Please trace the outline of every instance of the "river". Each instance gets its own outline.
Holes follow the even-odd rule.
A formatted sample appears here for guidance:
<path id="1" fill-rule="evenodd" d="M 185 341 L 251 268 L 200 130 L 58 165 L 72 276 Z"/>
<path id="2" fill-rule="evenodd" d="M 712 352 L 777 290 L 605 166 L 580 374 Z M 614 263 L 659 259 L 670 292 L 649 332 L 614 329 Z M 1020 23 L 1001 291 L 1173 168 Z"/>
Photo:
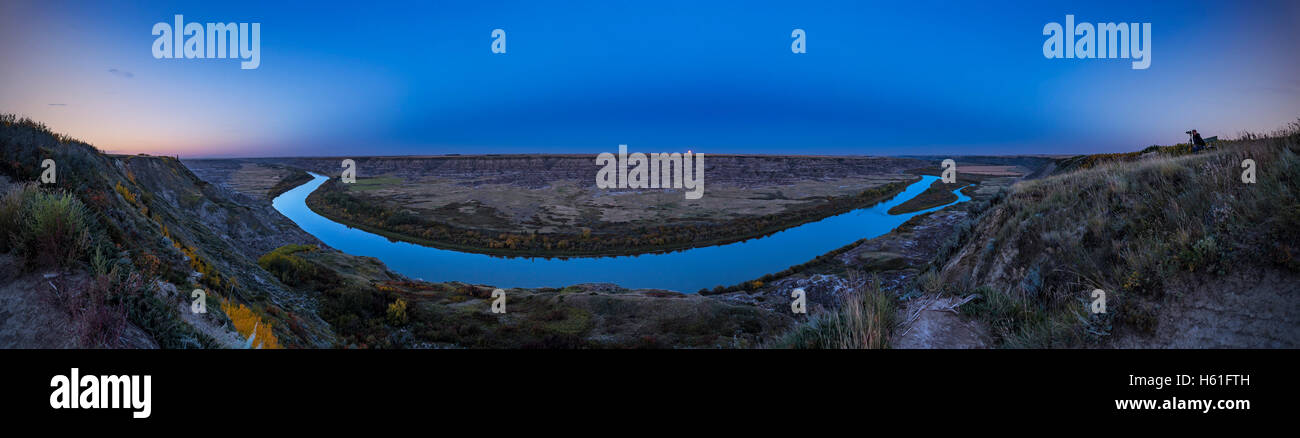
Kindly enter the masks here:
<path id="1" fill-rule="evenodd" d="M 274 208 L 328 245 L 349 254 L 379 258 L 391 269 L 412 278 L 435 282 L 456 281 L 500 287 L 562 287 L 578 283 L 607 282 L 630 288 L 657 288 L 690 293 L 720 285 L 727 286 L 784 270 L 860 239 L 876 237 L 887 233 L 914 216 L 943 208 L 950 204 L 907 214 L 889 215 L 889 209 L 922 193 L 938 177 L 926 176 L 886 202 L 783 230 L 767 236 L 729 244 L 690 249 L 668 253 L 610 257 L 547 258 L 505 257 L 434 248 L 399 241 L 331 221 L 308 208 L 305 201 L 309 194 L 329 179 L 313 172 L 313 180 L 284 193 L 273 200 Z M 969 197 L 954 190 L 959 199 L 952 204 L 968 201 Z"/>

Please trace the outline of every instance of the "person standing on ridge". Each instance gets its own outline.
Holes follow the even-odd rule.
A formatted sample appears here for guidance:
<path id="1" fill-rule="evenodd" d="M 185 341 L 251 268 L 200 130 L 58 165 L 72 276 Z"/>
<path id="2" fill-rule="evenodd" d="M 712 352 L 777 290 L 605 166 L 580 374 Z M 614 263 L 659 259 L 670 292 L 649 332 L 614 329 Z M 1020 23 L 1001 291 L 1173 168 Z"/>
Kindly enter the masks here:
<path id="1" fill-rule="evenodd" d="M 1205 148 L 1206 142 L 1202 139 L 1201 135 L 1194 128 L 1191 132 L 1192 138 L 1192 151 L 1197 152 Z"/>

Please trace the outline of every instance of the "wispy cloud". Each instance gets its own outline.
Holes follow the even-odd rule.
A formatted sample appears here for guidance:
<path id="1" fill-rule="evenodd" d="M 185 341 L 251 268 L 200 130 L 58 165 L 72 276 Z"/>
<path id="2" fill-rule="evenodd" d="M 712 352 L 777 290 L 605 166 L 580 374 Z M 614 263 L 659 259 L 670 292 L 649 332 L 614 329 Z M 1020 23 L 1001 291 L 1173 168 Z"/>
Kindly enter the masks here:
<path id="1" fill-rule="evenodd" d="M 62 103 L 48 103 L 49 106 L 65 107 L 68 104 Z"/>
<path id="2" fill-rule="evenodd" d="M 122 70 L 116 68 L 112 68 L 107 71 L 116 76 L 117 76 L 129 79 L 134 78 L 134 74 L 128 71 Z"/>

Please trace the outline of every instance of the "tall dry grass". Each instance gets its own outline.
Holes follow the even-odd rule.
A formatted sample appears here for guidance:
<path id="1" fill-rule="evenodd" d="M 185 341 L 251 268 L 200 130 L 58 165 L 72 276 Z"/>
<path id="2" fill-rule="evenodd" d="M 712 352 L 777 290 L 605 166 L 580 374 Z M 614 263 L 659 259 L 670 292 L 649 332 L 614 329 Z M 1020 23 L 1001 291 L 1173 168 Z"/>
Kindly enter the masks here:
<path id="1" fill-rule="evenodd" d="M 1010 344 L 1029 347 L 1079 345 L 1078 341 L 1106 336 L 1117 324 L 1148 332 L 1155 327 L 1157 310 L 1168 279 L 1176 274 L 1221 275 L 1243 265 L 1271 265 L 1300 271 L 1300 167 L 1300 121 L 1268 136 L 1254 136 L 1224 143 L 1216 150 L 1196 153 L 1176 148 L 1148 148 L 1151 152 L 1109 161 L 1096 161 L 1087 168 L 1017 184 L 999 209 L 997 221 L 966 245 L 977 245 L 959 278 L 966 290 L 996 285 L 1002 303 L 975 313 L 996 316 L 1004 330 L 994 334 Z M 1112 314 L 1083 316 L 1092 289 L 1106 290 Z M 1255 161 L 1255 183 L 1243 182 L 1243 161 Z M 1027 282 L 1030 273 L 1042 275 L 1037 281 Z"/>
<path id="2" fill-rule="evenodd" d="M 864 278 L 859 274 L 850 274 L 850 282 L 856 285 L 845 294 L 838 308 L 812 316 L 806 323 L 797 326 L 782 336 L 769 343 L 768 348 L 819 349 L 873 349 L 888 348 L 892 333 L 897 324 L 897 298 L 892 294 L 882 290 L 878 278 Z"/>

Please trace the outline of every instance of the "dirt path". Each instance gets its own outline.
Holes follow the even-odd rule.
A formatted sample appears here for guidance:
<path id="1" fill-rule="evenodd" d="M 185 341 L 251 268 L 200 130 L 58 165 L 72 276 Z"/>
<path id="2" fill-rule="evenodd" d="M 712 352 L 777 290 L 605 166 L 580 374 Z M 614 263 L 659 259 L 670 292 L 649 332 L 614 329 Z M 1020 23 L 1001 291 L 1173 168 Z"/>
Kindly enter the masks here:
<path id="1" fill-rule="evenodd" d="M 1224 276 L 1184 275 L 1171 280 L 1166 286 L 1168 296 L 1158 317 L 1158 324 L 1154 334 L 1117 333 L 1116 339 L 1109 346 L 1115 348 L 1300 348 L 1300 278 L 1300 274 L 1268 268 L 1248 268 Z"/>
<path id="2" fill-rule="evenodd" d="M 926 296 L 908 301 L 898 313 L 900 324 L 895 330 L 891 345 L 895 349 L 955 349 L 988 348 L 990 344 L 988 333 L 983 324 L 960 315 L 954 308 L 963 301 L 959 297 Z"/>
<path id="3" fill-rule="evenodd" d="M 82 347 L 78 343 L 78 327 L 65 309 L 59 307 L 52 298 L 53 288 L 83 283 L 85 274 L 77 273 L 52 277 L 39 273 L 22 273 L 19 269 L 19 261 L 11 255 L 0 255 L 0 348 L 66 349 Z M 141 329 L 128 323 L 122 334 L 122 346 L 126 348 L 158 348 L 157 344 Z"/>

